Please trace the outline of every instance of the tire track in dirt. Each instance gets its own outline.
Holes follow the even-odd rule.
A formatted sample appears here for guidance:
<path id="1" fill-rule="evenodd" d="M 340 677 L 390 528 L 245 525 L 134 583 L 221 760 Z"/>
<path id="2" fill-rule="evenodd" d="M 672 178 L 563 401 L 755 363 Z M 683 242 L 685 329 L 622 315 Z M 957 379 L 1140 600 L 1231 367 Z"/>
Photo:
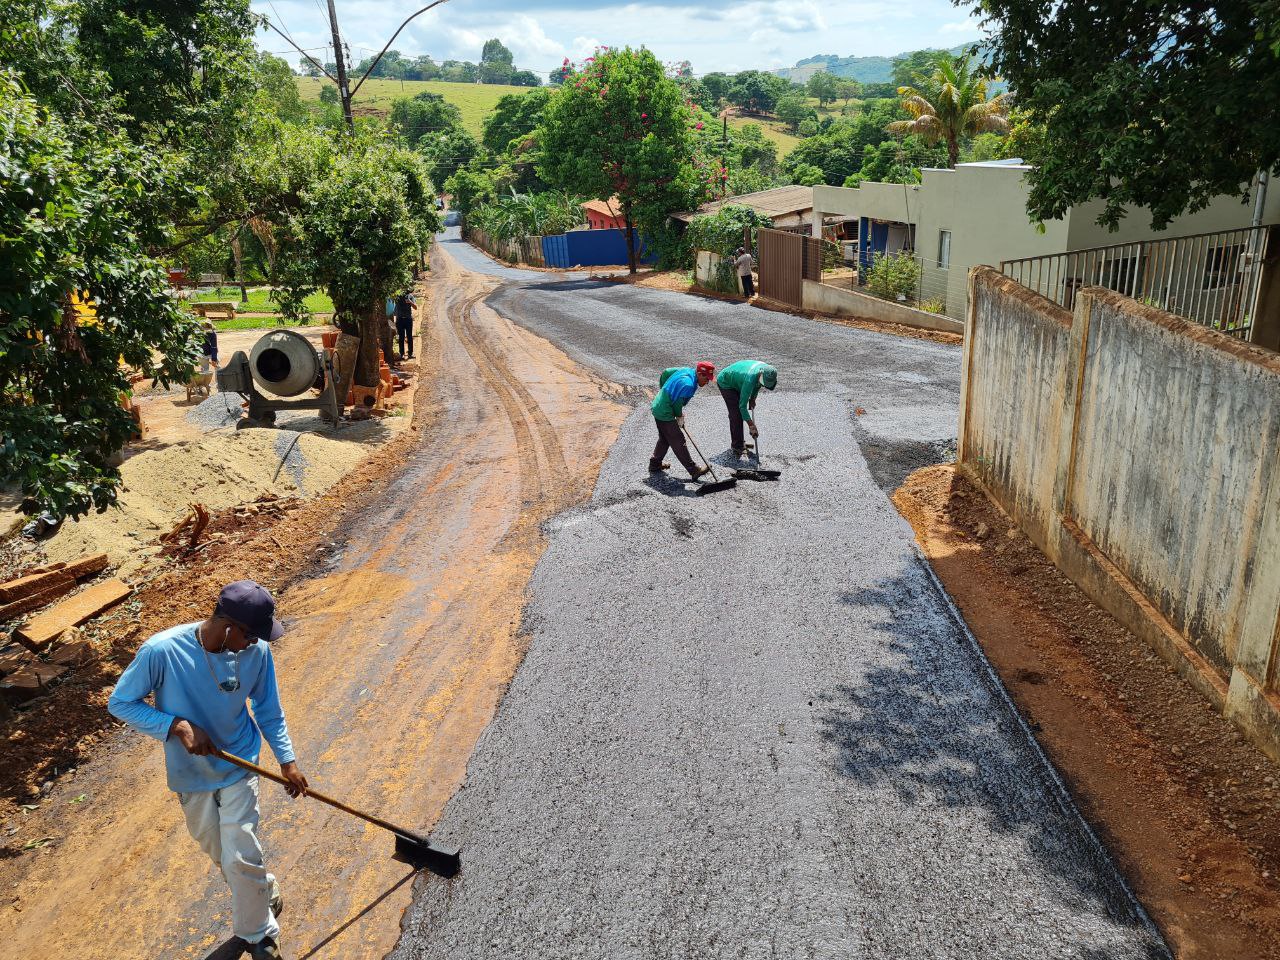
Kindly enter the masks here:
<path id="1" fill-rule="evenodd" d="M 588 491 L 628 409 L 558 350 L 480 304 L 498 285 L 461 269 L 437 247 L 425 314 L 415 423 L 422 432 L 400 468 L 375 495 L 334 515 L 342 550 L 329 574 L 284 592 L 280 608 L 293 626 L 275 652 L 283 699 L 302 767 L 318 788 L 427 832 L 464 776 L 472 747 L 489 722 L 523 654 L 520 619 L 529 577 L 545 546 L 542 524 Z M 165 788 L 158 747 L 130 733 L 110 742 L 115 754 L 83 766 L 75 785 L 91 798 L 58 826 L 59 846 L 26 857 L 3 875 L 23 890 L 23 911 L 0 911 L 0 941 L 17 956 L 71 956 L 84 960 L 139 956 L 204 957 L 229 935 L 229 899 L 224 884 L 186 835 L 177 803 Z M 282 920 L 286 956 L 339 960 L 381 959 L 394 944 L 410 891 L 406 866 L 390 861 L 387 835 L 315 803 L 290 803 L 268 786 L 263 789 L 264 845 L 290 906 Z"/>

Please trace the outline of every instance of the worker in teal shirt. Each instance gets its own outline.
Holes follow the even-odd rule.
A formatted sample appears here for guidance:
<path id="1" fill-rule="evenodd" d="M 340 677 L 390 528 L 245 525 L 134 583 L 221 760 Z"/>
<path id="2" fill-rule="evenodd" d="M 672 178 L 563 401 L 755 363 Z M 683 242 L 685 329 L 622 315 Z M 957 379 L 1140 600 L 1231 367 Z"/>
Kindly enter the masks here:
<path id="1" fill-rule="evenodd" d="M 657 472 L 668 469 L 670 464 L 663 461 L 668 449 L 672 449 L 694 481 L 710 469 L 706 466 L 698 467 L 689 453 L 683 434 L 683 407 L 694 395 L 699 386 L 705 386 L 715 373 L 714 365 L 705 361 L 697 363 L 695 368 L 667 368 L 660 376 L 659 389 L 651 404 L 659 437 L 649 464 L 650 472 Z"/>
<path id="2" fill-rule="evenodd" d="M 275 604 L 268 590 L 247 579 L 224 586 L 210 620 L 173 627 L 146 640 L 121 676 L 107 703 L 111 714 L 164 744 L 168 787 L 177 794 L 191 836 L 220 869 L 232 891 L 232 929 L 254 960 L 279 960 L 277 917 L 281 908 L 279 886 L 265 866 L 258 834 L 258 776 L 213 755 L 215 748 L 256 763 L 264 736 L 290 785 L 286 789 L 295 798 L 307 791 L 307 780 L 298 768 L 279 698 L 270 644 L 283 633 L 283 626 L 274 618 Z M 246 699 L 254 704 L 252 717 L 246 706 Z"/>
<path id="3" fill-rule="evenodd" d="M 732 449 L 735 455 L 742 456 L 749 445 L 745 440 L 743 429 L 744 421 L 748 426 L 753 439 L 758 437 L 758 429 L 752 414 L 761 385 L 771 391 L 777 387 L 777 370 L 769 364 L 755 360 L 741 360 L 724 368 L 717 377 L 717 382 L 728 411 Z"/>

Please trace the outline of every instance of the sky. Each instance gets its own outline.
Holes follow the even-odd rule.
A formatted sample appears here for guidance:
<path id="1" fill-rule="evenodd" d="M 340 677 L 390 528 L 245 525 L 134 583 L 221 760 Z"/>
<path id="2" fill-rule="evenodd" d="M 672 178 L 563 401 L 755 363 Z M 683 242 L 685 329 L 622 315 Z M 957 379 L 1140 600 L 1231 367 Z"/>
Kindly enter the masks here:
<path id="1" fill-rule="evenodd" d="M 610 4 L 595 0 L 451 0 L 412 21 L 392 46 L 407 55 L 428 54 L 438 62 L 447 59 L 478 61 L 484 40 L 495 36 L 513 51 L 516 66 L 545 76 L 567 57 L 578 61 L 599 46 L 645 46 L 669 64 L 689 59 L 696 74 L 793 66 L 797 60 L 819 54 L 846 56 L 888 56 L 925 47 L 951 47 L 981 37 L 968 7 L 958 8 L 948 0 L 852 0 L 839 4 L 799 0 L 661 0 L 640 4 Z M 426 0 L 335 0 L 341 33 L 355 63 L 379 51 L 407 16 L 424 5 Z M 323 63 L 333 60 L 325 0 L 253 0 L 252 7 Z M 296 64 L 300 56 L 274 32 L 261 33 L 258 45 Z"/>

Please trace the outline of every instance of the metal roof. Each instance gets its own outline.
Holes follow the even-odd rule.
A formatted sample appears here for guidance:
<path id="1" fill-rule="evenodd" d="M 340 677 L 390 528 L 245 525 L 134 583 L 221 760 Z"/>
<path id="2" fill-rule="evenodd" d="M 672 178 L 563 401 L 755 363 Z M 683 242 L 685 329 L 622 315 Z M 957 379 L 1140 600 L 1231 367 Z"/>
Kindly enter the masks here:
<path id="1" fill-rule="evenodd" d="M 714 213 L 726 205 L 746 206 L 765 216 L 776 217 L 806 212 L 813 208 L 813 188 L 808 186 L 790 185 L 710 202 L 700 206 L 697 211 L 674 213 L 672 217 L 683 222 L 687 222 L 697 215 Z"/>

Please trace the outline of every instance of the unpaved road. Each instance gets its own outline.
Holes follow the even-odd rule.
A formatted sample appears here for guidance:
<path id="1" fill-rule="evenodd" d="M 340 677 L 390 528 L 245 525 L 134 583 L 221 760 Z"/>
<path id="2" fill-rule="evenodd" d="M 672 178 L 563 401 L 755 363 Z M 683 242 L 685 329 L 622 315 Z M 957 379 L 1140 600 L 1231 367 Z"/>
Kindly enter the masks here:
<path id="1" fill-rule="evenodd" d="M 283 698 L 300 763 L 316 787 L 407 825 L 428 829 L 460 781 L 473 744 L 489 720 L 522 652 L 517 630 L 528 579 L 545 543 L 539 524 L 589 494 L 598 467 L 629 407 L 617 403 L 617 389 L 478 303 L 496 282 L 459 271 L 446 256 L 436 256 L 429 338 L 417 398 L 421 438 L 405 468 L 380 497 L 343 525 L 345 547 L 326 575 L 286 594 L 281 605 L 293 628 L 276 650 Z M 224 883 L 186 835 L 178 804 L 164 786 L 161 752 L 155 742 L 122 731 L 110 755 L 85 766 L 37 812 L 58 844 L 0 863 L 0 888 L 20 895 L 21 909 L 0 910 L 0 955 L 67 958 L 204 957 L 229 935 L 229 898 Z M 263 790 L 265 844 L 270 866 L 281 879 L 286 902 L 282 939 L 288 957 L 379 958 L 393 946 L 409 895 L 408 868 L 391 860 L 388 835 L 312 801 L 289 802 L 273 784 Z M 227 579 L 255 575 L 252 569 L 228 570 Z"/>
<path id="2" fill-rule="evenodd" d="M 680 958 L 1161 957 L 1165 948 L 1076 812 L 930 575 L 882 488 L 953 438 L 959 351 L 676 294 L 574 281 L 507 284 L 490 302 L 617 381 L 643 383 L 672 362 L 764 356 L 779 365 L 781 391 L 759 402 L 767 454 L 784 479 L 696 499 L 673 479 L 654 480 L 643 469 L 654 431 L 642 405 L 628 421 L 607 460 L 590 503 L 556 518 L 526 612 L 530 649 L 437 832 L 465 847 L 468 863 L 457 880 L 422 879 L 395 958 Z M 721 398 L 708 388 L 687 409 L 690 427 L 708 453 L 727 465 L 727 431 Z"/>

